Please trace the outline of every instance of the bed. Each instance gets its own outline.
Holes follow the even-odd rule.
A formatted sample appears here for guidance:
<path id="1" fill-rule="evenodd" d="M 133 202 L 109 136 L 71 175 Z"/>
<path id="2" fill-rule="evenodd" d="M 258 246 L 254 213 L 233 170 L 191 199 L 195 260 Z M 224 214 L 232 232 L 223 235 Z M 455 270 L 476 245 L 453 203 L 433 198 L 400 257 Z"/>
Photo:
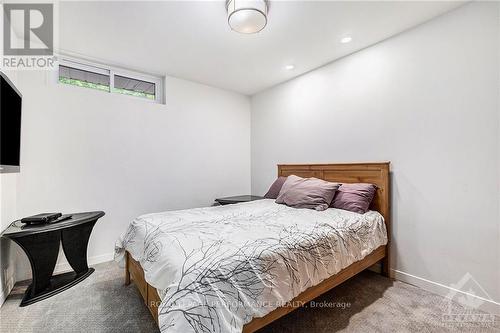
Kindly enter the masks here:
<path id="1" fill-rule="evenodd" d="M 381 262 L 383 275 L 389 275 L 390 223 L 389 163 L 372 163 L 278 165 L 278 176 L 296 175 L 302 177 L 314 177 L 333 182 L 352 183 L 364 182 L 378 185 L 369 213 L 360 214 L 334 209 L 318 212 L 308 209 L 297 209 L 277 204 L 269 199 L 227 206 L 211 207 L 144 215 L 134 220 L 123 237 L 117 242 L 115 258 L 125 263 L 125 283 L 134 282 L 162 332 L 254 332 L 306 303 L 374 264 Z"/>

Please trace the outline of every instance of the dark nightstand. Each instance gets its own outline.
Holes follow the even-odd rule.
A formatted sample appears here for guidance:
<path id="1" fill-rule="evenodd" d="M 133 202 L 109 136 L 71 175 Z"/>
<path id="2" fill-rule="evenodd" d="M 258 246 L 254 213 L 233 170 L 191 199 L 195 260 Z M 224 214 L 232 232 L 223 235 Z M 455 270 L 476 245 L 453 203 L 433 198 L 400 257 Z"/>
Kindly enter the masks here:
<path id="1" fill-rule="evenodd" d="M 236 196 L 220 198 L 215 199 L 215 202 L 221 205 L 225 205 L 232 204 L 247 202 L 264 199 L 265 198 L 260 196 L 246 195 L 239 195 L 241 196 Z"/>

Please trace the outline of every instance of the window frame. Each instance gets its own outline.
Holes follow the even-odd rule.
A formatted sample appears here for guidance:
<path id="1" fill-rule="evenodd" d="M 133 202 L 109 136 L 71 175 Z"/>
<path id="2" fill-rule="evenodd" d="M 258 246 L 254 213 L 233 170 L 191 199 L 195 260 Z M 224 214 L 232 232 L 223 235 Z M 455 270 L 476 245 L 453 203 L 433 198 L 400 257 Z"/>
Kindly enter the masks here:
<path id="1" fill-rule="evenodd" d="M 57 67 L 57 80 L 58 84 L 63 84 L 68 86 L 71 85 L 59 82 L 59 67 L 60 65 L 73 68 L 105 75 L 109 75 L 110 81 L 110 92 L 101 91 L 107 93 L 112 93 L 136 99 L 160 104 L 164 104 L 164 93 L 163 88 L 164 78 L 159 76 L 152 75 L 134 71 L 112 66 L 75 58 L 67 56 L 59 56 L 59 63 Z M 119 93 L 114 91 L 114 79 L 115 75 L 137 80 L 153 83 L 155 86 L 155 99 L 150 99 L 142 97 Z"/>

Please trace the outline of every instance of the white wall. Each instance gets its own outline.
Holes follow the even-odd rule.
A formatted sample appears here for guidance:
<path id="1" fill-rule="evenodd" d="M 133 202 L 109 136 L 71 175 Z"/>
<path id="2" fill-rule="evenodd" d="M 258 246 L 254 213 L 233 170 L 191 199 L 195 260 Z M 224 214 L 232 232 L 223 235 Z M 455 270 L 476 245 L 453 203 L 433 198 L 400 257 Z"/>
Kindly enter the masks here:
<path id="1" fill-rule="evenodd" d="M 17 206 L 16 202 L 17 198 L 17 174 L 0 174 L 0 227 L 2 232 L 12 221 L 17 220 Z M 16 247 L 7 239 L 2 237 L 0 240 L 0 306 L 8 295 L 15 282 L 15 269 Z"/>
<path id="2" fill-rule="evenodd" d="M 0 175 L 0 230 L 3 231 L 10 223 L 18 218 L 17 211 L 17 191 L 18 173 L 14 173 L 0 174 Z M 11 242 L 4 238 L 0 238 L 0 305 L 1 305 L 14 285 L 15 281 L 15 261 L 17 249 L 11 246 Z M 18 85 L 18 77 L 16 71 L 6 71 L 5 73 L 14 85 Z"/>
<path id="3" fill-rule="evenodd" d="M 300 163 L 352 161 L 392 161 L 393 267 L 398 278 L 438 291 L 447 292 L 436 283 L 448 286 L 459 281 L 465 273 L 470 272 L 495 301 L 500 301 L 500 247 L 499 188 L 500 184 L 499 145 L 499 72 L 499 3 L 474 3 L 300 77 L 253 96 L 252 101 L 252 193 L 263 194 L 275 178 L 277 163 Z"/>
<path id="4" fill-rule="evenodd" d="M 133 219 L 141 214 L 168 210 L 211 205 L 216 197 L 250 192 L 250 107 L 249 97 L 170 77 L 166 78 L 166 106 L 131 97 L 54 83 L 53 75 L 43 72 L 25 71 L 19 73 L 19 89 L 23 95 L 22 141 L 21 154 L 21 173 L 17 175 L 17 216 L 24 216 L 50 211 L 72 212 L 102 210 L 107 213 L 96 225 L 91 236 L 88 253 L 91 262 L 111 260 L 115 241 Z M 30 277 L 26 257 L 23 264 L 17 266 L 17 280 Z"/>

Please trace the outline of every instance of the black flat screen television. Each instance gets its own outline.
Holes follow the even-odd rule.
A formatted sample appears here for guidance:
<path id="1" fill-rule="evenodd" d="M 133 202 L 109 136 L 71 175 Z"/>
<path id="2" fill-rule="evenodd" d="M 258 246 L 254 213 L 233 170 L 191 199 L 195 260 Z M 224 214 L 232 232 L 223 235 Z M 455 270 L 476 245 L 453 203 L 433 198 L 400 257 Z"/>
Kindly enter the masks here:
<path id="1" fill-rule="evenodd" d="M 20 166 L 20 152 L 21 130 L 21 119 L 22 95 L 4 73 L 0 72 L 0 173 L 19 172 Z"/>

